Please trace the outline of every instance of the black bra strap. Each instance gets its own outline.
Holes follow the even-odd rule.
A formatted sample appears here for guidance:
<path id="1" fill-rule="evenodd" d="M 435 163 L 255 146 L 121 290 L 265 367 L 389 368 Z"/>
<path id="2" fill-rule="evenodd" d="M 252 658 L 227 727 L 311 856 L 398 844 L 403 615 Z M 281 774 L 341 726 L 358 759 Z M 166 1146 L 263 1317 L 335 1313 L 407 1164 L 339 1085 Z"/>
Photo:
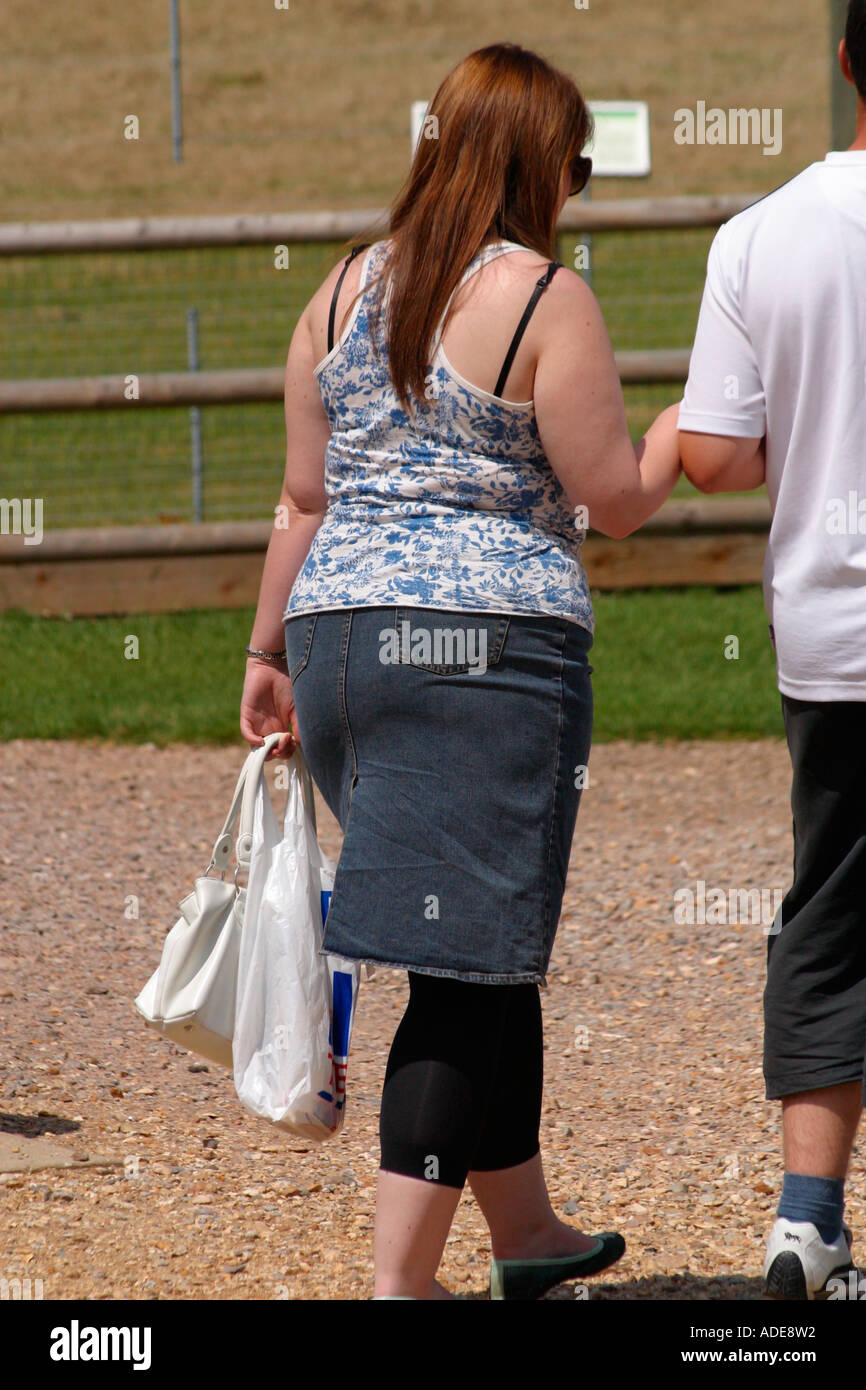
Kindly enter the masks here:
<path id="1" fill-rule="evenodd" d="M 336 310 L 339 293 L 349 265 L 354 258 L 361 252 L 367 249 L 368 244 L 355 246 L 345 261 L 334 289 L 330 308 L 328 324 L 328 353 L 333 349 Z"/>
<path id="2" fill-rule="evenodd" d="M 514 334 L 499 375 L 493 394 L 500 398 L 518 347 L 530 318 L 540 297 L 550 282 L 561 263 L 553 261 L 549 263 L 545 274 L 538 280 Z"/>

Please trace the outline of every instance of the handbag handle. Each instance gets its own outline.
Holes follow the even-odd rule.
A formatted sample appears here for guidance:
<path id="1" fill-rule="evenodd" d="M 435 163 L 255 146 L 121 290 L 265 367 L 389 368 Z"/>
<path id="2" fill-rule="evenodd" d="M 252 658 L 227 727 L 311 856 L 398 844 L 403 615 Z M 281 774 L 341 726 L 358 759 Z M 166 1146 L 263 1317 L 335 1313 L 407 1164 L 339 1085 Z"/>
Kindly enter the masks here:
<path id="1" fill-rule="evenodd" d="M 214 867 L 222 873 L 227 867 L 234 848 L 239 867 L 248 867 L 251 842 L 252 818 L 256 792 L 269 751 L 279 739 L 285 736 L 284 732 L 275 732 L 266 736 L 261 747 L 250 750 L 240 771 L 227 815 L 222 828 L 214 844 L 210 862 L 204 874 Z M 231 833 L 239 813 L 241 817 L 238 835 L 236 843 Z"/>
<path id="2" fill-rule="evenodd" d="M 255 801 L 265 762 L 271 748 L 284 736 L 284 732 L 275 732 L 266 736 L 262 746 L 250 751 L 241 769 L 229 809 L 222 829 L 215 842 L 207 872 L 212 868 L 217 868 L 222 872 L 226 870 L 234 846 L 238 869 L 248 870 L 252 845 L 252 832 Z M 296 743 L 293 753 L 301 780 L 306 811 L 312 822 L 314 833 L 317 833 L 315 802 L 312 780 L 300 747 Z M 237 838 L 233 842 L 232 829 L 240 814 Z"/>
<path id="3" fill-rule="evenodd" d="M 240 813 L 239 829 L 235 847 L 238 869 L 249 870 L 253 835 L 253 820 L 256 797 L 268 749 L 283 735 L 273 734 L 267 737 L 265 745 L 261 749 L 253 750 L 254 759 L 247 774 L 244 785 Z M 299 745 L 295 744 L 292 754 L 296 759 L 297 769 L 301 779 L 303 797 L 307 814 L 312 819 L 313 831 L 317 834 L 315 804 L 311 777 Z"/>

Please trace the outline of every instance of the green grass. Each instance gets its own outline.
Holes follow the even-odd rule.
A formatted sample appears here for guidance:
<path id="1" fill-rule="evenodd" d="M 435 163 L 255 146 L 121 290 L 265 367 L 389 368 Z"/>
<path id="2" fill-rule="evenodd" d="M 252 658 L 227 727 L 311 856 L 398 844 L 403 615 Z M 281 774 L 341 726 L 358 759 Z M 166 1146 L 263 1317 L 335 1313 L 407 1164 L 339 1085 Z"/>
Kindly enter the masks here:
<path id="1" fill-rule="evenodd" d="M 0 616 L 0 738 L 102 738 L 122 742 L 239 743 L 238 712 L 244 672 L 243 650 L 251 630 L 253 609 L 100 618 L 48 619 L 11 611 Z M 779 736 L 783 734 L 772 652 L 759 588 L 723 590 L 700 588 L 604 594 L 595 597 L 597 629 L 593 651 L 596 739 L 713 738 Z M 739 660 L 726 660 L 723 647 L 730 634 L 739 638 Z M 139 659 L 126 659 L 124 653 L 130 634 L 138 637 Z"/>
<path id="2" fill-rule="evenodd" d="M 733 589 L 698 588 L 600 594 L 595 596 L 596 637 L 591 656 L 596 713 L 595 734 L 596 740 L 674 738 L 681 739 L 784 736 L 773 654 L 761 590 L 757 585 Z M 726 638 L 738 638 L 739 658 L 725 658 Z"/>
<path id="3" fill-rule="evenodd" d="M 165 372 L 187 369 L 187 309 L 197 310 L 200 368 L 283 367 L 296 319 L 337 256 L 338 247 L 292 246 L 288 272 L 275 271 L 273 249 L 267 246 L 82 256 L 13 257 L 0 259 L 0 313 L 7 327 L 0 353 L 0 376 L 13 378 Z M 46 528 L 192 521 L 189 408 L 138 410 L 132 405 L 129 410 L 9 415 L 0 419 L 0 455 L 15 481 L 15 495 L 43 497 Z M 205 521 L 264 519 L 271 515 L 280 491 L 285 455 L 285 428 L 282 403 L 201 408 Z"/>

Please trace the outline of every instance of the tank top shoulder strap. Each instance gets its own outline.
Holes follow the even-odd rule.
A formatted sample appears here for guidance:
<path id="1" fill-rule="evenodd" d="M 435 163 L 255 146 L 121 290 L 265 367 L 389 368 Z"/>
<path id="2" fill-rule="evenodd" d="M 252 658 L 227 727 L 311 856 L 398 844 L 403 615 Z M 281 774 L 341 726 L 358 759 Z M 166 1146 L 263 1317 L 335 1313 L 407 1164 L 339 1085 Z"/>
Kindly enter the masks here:
<path id="1" fill-rule="evenodd" d="M 548 264 L 546 271 L 537 281 L 513 336 L 501 368 L 493 393 L 497 398 L 501 396 L 518 347 L 534 310 L 541 296 L 562 263 L 553 261 Z"/>
<path id="2" fill-rule="evenodd" d="M 535 286 L 515 331 L 504 360 L 493 394 L 497 397 L 501 395 L 519 345 L 537 303 L 562 263 L 551 261 Z M 466 281 L 492 259 L 513 251 L 530 249 L 519 243 L 503 240 L 483 247 L 470 262 L 448 301 L 442 314 L 433 341 L 433 350 L 437 348 L 441 338 L 445 319 L 454 296 Z"/>
<path id="3" fill-rule="evenodd" d="M 340 291 L 349 266 L 356 256 L 369 248 L 370 244 L 360 244 L 355 246 L 345 260 L 333 291 L 329 314 L 328 323 L 327 343 L 328 353 L 332 351 L 334 344 L 334 332 L 337 304 Z"/>

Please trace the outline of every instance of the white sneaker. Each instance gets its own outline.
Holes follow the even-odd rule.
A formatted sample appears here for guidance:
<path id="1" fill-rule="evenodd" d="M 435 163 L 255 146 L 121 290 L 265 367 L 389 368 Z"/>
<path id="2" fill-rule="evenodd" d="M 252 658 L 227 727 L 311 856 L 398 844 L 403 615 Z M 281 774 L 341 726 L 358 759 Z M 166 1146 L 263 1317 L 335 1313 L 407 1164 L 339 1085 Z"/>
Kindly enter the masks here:
<path id="1" fill-rule="evenodd" d="M 850 1230 L 846 1225 L 832 1244 L 825 1243 L 814 1224 L 777 1218 L 768 1241 L 764 1265 L 765 1291 L 767 1296 L 785 1300 L 824 1299 L 828 1297 L 827 1284 L 832 1277 L 846 1275 L 853 1267 L 850 1243 L 852 1238 Z"/>

